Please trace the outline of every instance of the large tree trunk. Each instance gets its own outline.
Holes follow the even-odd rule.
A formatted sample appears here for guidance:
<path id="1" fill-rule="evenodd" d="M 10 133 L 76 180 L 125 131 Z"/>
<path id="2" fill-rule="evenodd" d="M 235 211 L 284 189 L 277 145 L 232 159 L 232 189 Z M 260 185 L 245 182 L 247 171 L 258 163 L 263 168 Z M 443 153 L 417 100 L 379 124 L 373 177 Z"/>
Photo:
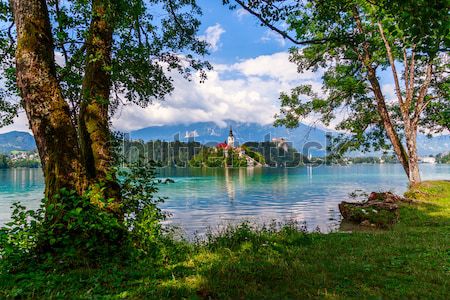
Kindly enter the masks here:
<path id="1" fill-rule="evenodd" d="M 111 145 L 111 134 L 109 130 L 109 119 L 108 112 L 111 82 L 110 72 L 113 30 L 109 11 L 111 8 L 108 0 L 93 0 L 92 7 L 92 18 L 86 43 L 87 58 L 85 72 L 82 89 L 82 95 L 83 99 L 80 106 L 79 125 L 80 146 L 82 150 L 82 154 L 90 182 L 103 184 L 106 188 L 102 196 L 106 198 L 112 198 L 116 199 L 115 204 L 119 204 L 120 193 L 119 188 L 111 169 L 113 161 Z M 112 205 L 109 209 L 118 210 L 119 205 Z"/>
<path id="2" fill-rule="evenodd" d="M 82 192 L 86 185 L 84 169 L 81 163 L 79 152 L 76 132 L 71 121 L 68 104 L 63 99 L 56 75 L 52 35 L 47 6 L 45 0 L 11 0 L 17 31 L 17 47 L 16 52 L 17 84 L 28 119 L 31 128 L 34 135 L 43 167 L 46 185 L 45 195 L 50 199 L 62 188 Z"/>
<path id="3" fill-rule="evenodd" d="M 406 132 L 407 147 L 409 155 L 409 172 L 408 176 L 410 185 L 414 185 L 420 183 L 421 179 L 419 169 L 417 150 L 417 146 L 416 142 L 417 138 L 417 131 L 413 129 L 411 129 Z"/>
<path id="4" fill-rule="evenodd" d="M 87 58 L 84 79 L 83 78 L 82 94 L 83 100 L 81 104 L 79 120 L 80 124 L 80 138 L 83 157 L 86 161 L 86 166 L 89 178 L 104 178 L 109 170 L 111 159 L 111 155 L 109 147 L 109 138 L 108 109 L 111 83 L 109 67 L 111 66 L 112 29 L 106 19 L 106 5 L 100 0 L 93 0 L 92 19 L 86 43 Z"/>
<path id="5" fill-rule="evenodd" d="M 410 173 L 409 166 L 409 159 L 395 128 L 392 123 L 381 88 L 379 81 L 376 75 L 376 70 L 372 65 L 372 55 L 369 49 L 369 43 L 365 40 L 363 43 L 363 53 L 360 53 L 359 49 L 355 45 L 355 52 L 358 53 L 360 62 L 367 68 L 367 76 L 372 88 L 377 105 L 377 109 L 387 135 L 390 140 L 397 157 L 402 165 L 408 177 Z M 353 16 L 358 30 L 361 35 L 365 35 L 368 33 L 364 30 L 357 6 L 353 6 Z"/>
<path id="6" fill-rule="evenodd" d="M 409 179 L 410 172 L 409 158 L 393 125 L 390 118 L 381 89 L 380 85 L 376 76 L 376 72 L 372 67 L 368 67 L 368 78 L 374 92 L 377 105 L 377 109 L 383 123 L 383 126 L 385 130 L 387 135 L 390 140 L 397 157 L 402 165 Z"/>
<path id="7" fill-rule="evenodd" d="M 411 118 L 410 113 L 411 104 L 414 93 L 414 67 L 415 63 L 414 58 L 415 54 L 414 50 L 415 46 L 413 45 L 411 50 L 412 54 L 409 63 L 408 61 L 406 48 L 403 49 L 405 70 L 404 71 L 404 78 L 406 90 L 406 94 L 404 98 L 400 86 L 400 82 L 395 64 L 395 58 L 389 42 L 384 33 L 384 30 L 381 22 L 378 22 L 378 28 L 386 49 L 386 53 L 390 64 L 395 86 L 395 90 L 397 97 L 402 118 L 403 119 L 404 131 L 406 138 L 406 145 L 408 152 L 408 169 L 406 171 L 411 185 L 421 182 L 420 177 L 416 144 L 417 128 L 416 123 L 418 120 Z M 426 80 L 420 90 L 414 115 L 420 114 L 421 105 L 420 104 L 424 99 L 428 85 L 431 79 L 431 65 L 429 65 Z"/>

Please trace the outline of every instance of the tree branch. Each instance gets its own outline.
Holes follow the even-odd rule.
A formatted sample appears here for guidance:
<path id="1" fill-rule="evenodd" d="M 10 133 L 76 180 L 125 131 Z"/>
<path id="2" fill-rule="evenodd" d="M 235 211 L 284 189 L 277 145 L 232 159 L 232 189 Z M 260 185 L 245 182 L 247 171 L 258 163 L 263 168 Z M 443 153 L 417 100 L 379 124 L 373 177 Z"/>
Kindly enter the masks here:
<path id="1" fill-rule="evenodd" d="M 413 45 L 412 48 L 411 58 L 409 66 L 409 77 L 408 84 L 406 84 L 407 93 L 406 100 L 406 106 L 409 108 L 412 101 L 414 90 L 414 81 L 415 81 L 414 77 L 415 73 L 414 74 L 415 62 L 415 45 Z M 405 74 L 407 77 L 407 71 L 405 68 Z M 406 82 L 406 77 L 405 80 Z"/>
<path id="2" fill-rule="evenodd" d="M 58 30 L 60 34 L 64 34 L 64 30 L 61 25 L 60 20 L 61 13 L 59 5 L 59 0 L 55 1 L 55 10 L 57 18 L 58 26 Z M 59 42 L 59 47 L 60 45 L 64 58 L 66 66 L 69 60 L 68 55 L 68 54 L 65 48 L 65 46 L 63 42 Z"/>
<path id="3" fill-rule="evenodd" d="M 395 89 L 402 111 L 402 112 L 407 113 L 408 111 L 403 102 L 403 98 L 402 98 L 400 86 L 398 78 L 398 76 L 395 65 L 395 61 L 392 52 L 390 45 L 385 36 L 383 28 L 381 22 L 378 22 L 378 27 L 387 52 L 388 59 L 390 63 L 393 76 L 395 85 Z"/>
<path id="4" fill-rule="evenodd" d="M 172 16 L 173 17 L 175 22 L 179 28 L 184 34 L 185 32 L 186 34 L 187 30 L 181 23 L 178 17 L 175 12 L 175 10 L 173 6 L 172 0 L 169 0 L 168 3 L 169 12 Z"/>
<path id="5" fill-rule="evenodd" d="M 430 98 L 427 102 L 424 103 L 424 99 L 426 95 L 430 82 L 431 84 L 432 74 L 432 66 L 431 61 L 427 66 L 425 79 L 421 87 L 420 88 L 417 100 L 415 107 L 415 113 L 413 118 L 413 122 L 416 126 L 421 113 L 425 108 L 434 98 Z"/>
<path id="6" fill-rule="evenodd" d="M 410 69 L 409 71 L 410 73 L 409 77 L 410 75 L 409 81 L 411 90 L 415 89 L 414 88 L 414 79 L 415 71 L 414 73 L 415 63 L 415 45 L 413 45 L 412 50 L 411 58 Z M 412 99 L 412 94 L 411 97 Z"/>
<path id="7" fill-rule="evenodd" d="M 14 22 L 12 22 L 8 28 L 7 34 L 10 41 L 9 45 L 7 49 L 2 57 L 0 57 L 0 63 L 4 62 L 3 61 L 8 55 L 12 50 L 13 46 L 15 42 L 12 35 L 11 31 L 14 25 Z"/>
<path id="8" fill-rule="evenodd" d="M 432 97 L 431 97 L 426 101 L 424 102 L 418 113 L 419 117 L 420 115 L 425 109 L 433 100 L 439 98 L 436 96 Z"/>
<path id="9" fill-rule="evenodd" d="M 395 152 L 403 167 L 406 173 L 409 174 L 409 163 L 408 156 L 395 128 L 386 105 L 385 98 L 381 90 L 381 87 L 378 79 L 376 75 L 376 69 L 371 64 L 371 54 L 369 50 L 369 44 L 367 40 L 364 40 L 363 45 L 364 53 L 364 57 L 357 52 L 359 58 L 367 69 L 367 76 L 373 90 L 377 104 L 377 109 L 383 124 L 386 133 L 390 140 Z M 359 14 L 358 8 L 354 5 L 353 10 L 353 15 L 359 34 L 363 35 L 365 34 Z"/>
<path id="10" fill-rule="evenodd" d="M 408 91 L 409 83 L 409 79 L 408 74 L 409 68 L 406 49 L 404 46 L 403 50 L 404 68 L 405 85 L 406 89 L 406 102 L 408 98 L 408 97 L 409 89 Z"/>
<path id="11" fill-rule="evenodd" d="M 238 4 L 248 12 L 254 16 L 266 26 L 270 29 L 281 35 L 284 38 L 288 40 L 297 45 L 319 44 L 321 44 L 325 42 L 332 40 L 327 38 L 322 39 L 298 40 L 291 36 L 286 32 L 280 29 L 273 25 L 267 20 L 259 13 L 255 11 L 248 6 L 242 1 L 238 0 L 235 0 Z"/>

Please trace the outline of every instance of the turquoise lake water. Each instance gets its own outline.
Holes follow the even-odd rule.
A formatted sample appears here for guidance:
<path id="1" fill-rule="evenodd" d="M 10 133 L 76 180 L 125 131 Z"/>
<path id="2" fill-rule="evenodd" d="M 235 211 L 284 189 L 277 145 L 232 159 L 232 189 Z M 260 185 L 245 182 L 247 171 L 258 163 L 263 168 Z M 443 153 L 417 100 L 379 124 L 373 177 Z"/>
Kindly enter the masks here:
<path id="1" fill-rule="evenodd" d="M 338 203 L 349 198 L 349 193 L 356 190 L 371 191 L 390 190 L 397 193 L 403 193 L 407 187 L 407 181 L 401 166 L 396 164 L 375 165 L 361 164 L 362 165 L 306 167 L 287 169 L 274 168 L 234 169 L 159 169 L 159 176 L 164 178 L 168 177 L 174 179 L 175 183 L 161 185 L 159 195 L 168 198 L 160 207 L 171 215 L 167 222 L 181 227 L 189 235 L 196 232 L 202 235 L 209 226 L 214 230 L 226 224 L 247 220 L 258 223 L 267 223 L 273 220 L 282 222 L 292 220 L 306 223 L 308 228 L 312 230 L 319 226 L 322 232 L 334 229 L 339 223 Z M 0 226 L 10 218 L 10 207 L 13 202 L 20 201 L 29 208 L 36 208 L 42 196 L 44 185 L 41 169 L 0 169 Z M 433 179 L 450 179 L 450 165 L 425 165 L 421 166 L 422 179 L 426 180 Z"/>

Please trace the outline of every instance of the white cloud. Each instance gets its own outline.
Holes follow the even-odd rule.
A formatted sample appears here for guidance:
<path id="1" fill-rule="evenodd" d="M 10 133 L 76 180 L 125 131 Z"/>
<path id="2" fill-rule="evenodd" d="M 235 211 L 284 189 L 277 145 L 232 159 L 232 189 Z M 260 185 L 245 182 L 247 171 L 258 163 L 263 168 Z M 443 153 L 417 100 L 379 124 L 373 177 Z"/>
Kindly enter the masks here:
<path id="1" fill-rule="evenodd" d="M 55 57 L 55 61 L 58 66 L 62 67 L 66 66 L 65 65 L 64 55 L 61 52 L 55 51 L 54 53 Z"/>
<path id="2" fill-rule="evenodd" d="M 198 130 L 196 130 L 189 132 L 187 130 L 184 137 L 187 138 L 192 138 L 199 137 L 199 135 L 197 131 Z"/>
<path id="3" fill-rule="evenodd" d="M 246 10 L 242 8 L 240 8 L 236 10 L 236 15 L 240 21 L 241 20 L 246 16 L 249 15 L 249 12 Z"/>
<path id="4" fill-rule="evenodd" d="M 392 103 L 397 101 L 397 97 L 395 93 L 395 87 L 393 83 L 385 83 L 387 84 L 382 84 L 381 88 L 384 96 L 386 100 L 388 103 Z"/>
<path id="5" fill-rule="evenodd" d="M 4 127 L 0 127 L 0 134 L 12 131 L 23 131 L 31 133 L 31 131 L 29 128 L 29 124 L 25 112 L 21 112 L 14 120 L 14 123 L 10 125 Z"/>
<path id="6" fill-rule="evenodd" d="M 173 74 L 175 90 L 172 95 L 168 96 L 166 101 L 156 103 L 146 108 L 130 105 L 123 107 L 113 119 L 113 123 L 116 129 L 128 131 L 155 125 L 175 124 L 212 121 L 221 126 L 225 126 L 225 120 L 232 120 L 244 122 L 254 122 L 262 124 L 269 124 L 273 122 L 273 115 L 279 111 L 279 94 L 283 91 L 288 91 L 300 83 L 312 84 L 315 90 L 320 91 L 320 73 L 313 73 L 297 74 L 296 66 L 288 61 L 288 53 L 283 52 L 244 60 L 234 64 L 226 65 L 215 65 L 213 71 L 208 72 L 208 78 L 204 83 L 200 83 L 198 78 L 190 82 L 186 81 L 177 74 Z"/>
<path id="7" fill-rule="evenodd" d="M 281 47 L 285 47 L 286 45 L 286 41 L 280 34 L 268 29 L 262 37 L 260 38 L 261 42 L 265 43 L 269 42 L 274 41 Z"/>
<path id="8" fill-rule="evenodd" d="M 303 80 L 319 80 L 321 76 L 321 72 L 316 72 L 316 73 L 309 71 L 299 74 L 297 71 L 297 66 L 289 61 L 289 54 L 286 52 L 281 52 L 270 55 L 264 55 L 242 61 L 238 63 L 234 64 L 229 67 L 229 71 L 237 71 L 249 77 L 253 76 L 262 77 L 266 76 L 274 79 L 278 79 L 282 81 Z"/>
<path id="9" fill-rule="evenodd" d="M 205 34 L 201 36 L 200 35 L 200 39 L 206 41 L 210 46 L 210 48 L 212 52 L 216 52 L 220 47 L 221 46 L 220 41 L 221 35 L 226 32 L 225 31 L 223 27 L 218 23 L 216 25 L 210 26 L 205 30 Z"/>
<path id="10" fill-rule="evenodd" d="M 145 109 L 131 104 L 121 107 L 113 118 L 113 125 L 116 130 L 129 131 L 155 125 L 178 124 L 187 124 L 195 122 L 214 122 L 220 126 L 225 126 L 228 119 L 244 122 L 255 122 L 261 124 L 269 124 L 274 121 L 273 117 L 279 110 L 279 95 L 282 91 L 286 92 L 301 83 L 306 84 L 311 84 L 316 91 L 320 93 L 321 83 L 321 72 L 298 74 L 296 65 L 288 61 L 289 53 L 282 52 L 243 60 L 233 64 L 220 64 L 214 65 L 214 70 L 208 72 L 208 79 L 202 84 L 198 77 L 189 82 L 176 73 L 170 74 L 174 80 L 175 91 L 166 97 L 166 101 L 156 102 Z M 26 116 L 22 112 L 14 125 L 0 129 L 0 133 L 15 130 L 29 131 Z"/>

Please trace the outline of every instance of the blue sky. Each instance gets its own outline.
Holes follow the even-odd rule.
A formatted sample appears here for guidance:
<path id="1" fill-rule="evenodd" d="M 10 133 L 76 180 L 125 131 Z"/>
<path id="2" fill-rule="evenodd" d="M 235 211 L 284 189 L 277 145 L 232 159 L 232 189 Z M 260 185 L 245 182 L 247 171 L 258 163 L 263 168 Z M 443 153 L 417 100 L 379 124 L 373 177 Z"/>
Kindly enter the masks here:
<path id="1" fill-rule="evenodd" d="M 286 51 L 293 45 L 285 41 L 283 45 L 283 39 L 270 32 L 267 28 L 261 27 L 255 18 L 242 9 L 233 10 L 229 10 L 228 7 L 222 5 L 222 0 L 201 0 L 197 2 L 203 10 L 201 31 L 203 32 L 209 27 L 218 24 L 226 31 L 221 36 L 220 44 L 221 45 L 217 51 L 210 54 L 210 61 L 217 63 L 232 63 L 242 59 L 251 58 L 261 55 L 269 55 L 277 52 Z"/>
<path id="2" fill-rule="evenodd" d="M 202 24 L 199 34 L 211 44 L 210 55 L 206 58 L 214 65 L 214 70 L 208 73 L 207 81 L 201 84 L 194 80 L 188 83 L 174 75 L 175 92 L 167 97 L 167 101 L 156 103 L 149 108 L 126 107 L 116 115 L 113 124 L 119 130 L 129 131 L 149 126 L 171 124 L 189 124 L 195 122 L 215 122 L 220 126 L 226 126 L 226 119 L 244 122 L 254 122 L 266 125 L 273 123 L 275 114 L 279 111 L 279 92 L 288 92 L 298 84 L 311 84 L 316 92 L 321 93 L 321 71 L 298 74 L 296 66 L 289 62 L 288 49 L 294 45 L 268 29 L 260 25 L 256 18 L 242 9 L 230 10 L 222 4 L 222 0 L 199 0 L 198 4 L 203 8 Z M 394 96 L 393 87 L 388 84 L 389 74 L 383 74 L 382 82 L 386 97 L 390 99 Z M 315 123 L 314 116 L 303 120 L 306 124 Z M 345 111 L 339 115 L 345 118 Z"/>
<path id="3" fill-rule="evenodd" d="M 220 126 L 226 126 L 226 120 L 267 124 L 273 123 L 273 116 L 279 109 L 278 99 L 280 92 L 287 91 L 301 83 L 313 84 L 320 91 L 320 73 L 314 74 L 310 72 L 300 75 L 296 72 L 296 66 L 288 61 L 288 51 L 293 45 L 268 29 L 261 26 L 255 18 L 242 9 L 231 10 L 227 7 L 222 5 L 222 0 L 199 0 L 198 3 L 203 10 L 202 23 L 199 34 L 203 38 L 210 43 L 210 54 L 206 59 L 213 64 L 214 70 L 208 73 L 208 78 L 204 84 L 194 80 L 188 83 L 173 73 L 175 89 L 174 93 L 168 96 L 166 101 L 156 103 L 148 108 L 126 107 L 119 111 L 113 120 L 113 125 L 120 130 L 129 131 L 149 126 L 171 124 L 187 124 L 195 122 L 215 122 Z"/>

